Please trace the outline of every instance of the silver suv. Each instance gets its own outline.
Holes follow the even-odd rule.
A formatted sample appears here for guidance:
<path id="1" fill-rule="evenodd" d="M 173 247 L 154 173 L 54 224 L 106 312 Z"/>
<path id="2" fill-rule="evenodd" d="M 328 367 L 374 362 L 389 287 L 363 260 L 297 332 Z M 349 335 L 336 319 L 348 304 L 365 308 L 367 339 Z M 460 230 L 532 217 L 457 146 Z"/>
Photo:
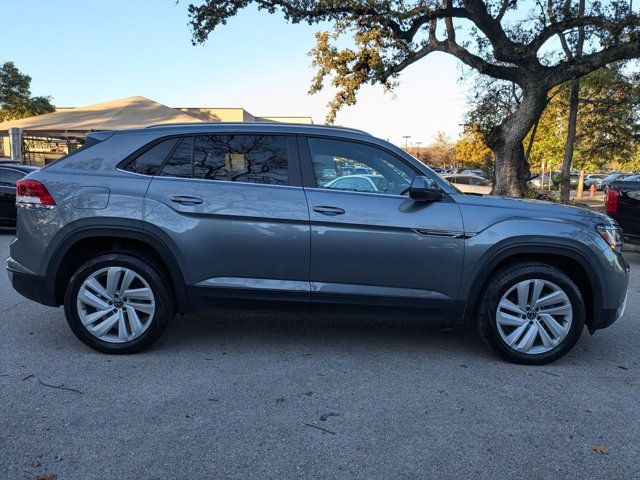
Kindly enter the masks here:
<path id="1" fill-rule="evenodd" d="M 132 353 L 147 347 L 159 337 L 176 312 L 225 308 L 347 309 L 366 314 L 415 315 L 430 321 L 476 327 L 491 347 L 511 361 L 538 365 L 559 358 L 573 347 L 586 324 L 590 332 L 609 326 L 624 313 L 629 268 L 621 255 L 621 236 L 616 224 L 606 216 L 585 210 L 547 203 L 464 194 L 397 147 L 357 130 L 319 126 L 220 123 L 159 126 L 136 130 L 90 133 L 83 148 L 17 182 L 18 226 L 7 267 L 15 290 L 44 305 L 64 306 L 69 325 L 82 342 L 104 353 Z M 376 178 L 376 190 L 367 179 L 352 173 L 356 167 Z"/>

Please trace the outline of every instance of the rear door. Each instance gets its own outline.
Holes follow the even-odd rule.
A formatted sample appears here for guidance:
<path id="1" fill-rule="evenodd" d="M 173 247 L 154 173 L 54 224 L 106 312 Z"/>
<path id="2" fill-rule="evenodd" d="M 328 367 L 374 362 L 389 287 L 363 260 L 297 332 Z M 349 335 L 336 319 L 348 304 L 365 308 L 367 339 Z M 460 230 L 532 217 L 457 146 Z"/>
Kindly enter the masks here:
<path id="1" fill-rule="evenodd" d="M 16 182 L 25 176 L 24 173 L 16 170 L 4 167 L 0 167 L 0 224 L 9 225 L 15 224 L 16 218 Z"/>
<path id="2" fill-rule="evenodd" d="M 372 144 L 317 137 L 301 139 L 301 156 L 311 221 L 311 272 L 312 302 L 333 303 L 352 303 L 371 306 L 388 306 L 429 307 L 449 315 L 455 306 L 460 284 L 464 249 L 464 237 L 461 213 L 457 204 L 445 194 L 441 201 L 429 203 L 417 203 L 408 197 L 407 189 L 419 171 L 395 155 Z M 328 188 L 316 174 L 326 168 L 335 168 L 339 176 L 346 172 L 345 164 L 371 169 L 376 180 L 376 191 L 362 191 L 355 188 L 351 191 Z"/>
<path id="3" fill-rule="evenodd" d="M 309 213 L 301 181 L 295 136 L 262 134 L 230 134 L 189 135 L 180 139 L 158 174 L 152 179 L 145 201 L 145 221 L 163 229 L 179 250 L 184 262 L 187 283 L 196 295 L 237 298 L 289 300 L 309 302 Z"/>

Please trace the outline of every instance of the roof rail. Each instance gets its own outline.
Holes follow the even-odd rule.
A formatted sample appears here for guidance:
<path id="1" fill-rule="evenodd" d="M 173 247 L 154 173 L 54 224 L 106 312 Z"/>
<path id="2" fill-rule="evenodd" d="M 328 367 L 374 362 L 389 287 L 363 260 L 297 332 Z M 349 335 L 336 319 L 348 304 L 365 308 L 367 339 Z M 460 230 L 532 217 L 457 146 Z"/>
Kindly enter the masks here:
<path id="1" fill-rule="evenodd" d="M 195 127 L 210 126 L 233 125 L 242 125 L 249 126 L 253 125 L 260 126 L 290 126 L 304 128 L 333 129 L 337 129 L 359 133 L 367 135 L 372 135 L 368 132 L 362 130 L 350 127 L 319 124 L 305 124 L 289 122 L 179 122 L 177 123 L 171 123 L 150 125 L 144 128 L 157 128 L 183 126 L 191 126 Z"/>

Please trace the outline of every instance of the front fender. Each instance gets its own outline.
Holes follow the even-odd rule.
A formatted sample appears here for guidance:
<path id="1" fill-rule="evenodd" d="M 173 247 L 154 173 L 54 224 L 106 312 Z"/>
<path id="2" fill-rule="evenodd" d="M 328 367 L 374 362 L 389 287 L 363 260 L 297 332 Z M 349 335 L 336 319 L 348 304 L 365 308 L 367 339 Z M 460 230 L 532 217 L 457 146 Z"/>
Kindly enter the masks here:
<path id="1" fill-rule="evenodd" d="M 468 322 L 472 320 L 479 297 L 488 278 L 500 263 L 514 256 L 544 254 L 566 257 L 579 263 L 587 274 L 588 280 L 593 294 L 594 312 L 599 312 L 603 307 L 604 288 L 603 284 L 604 268 L 601 261 L 603 241 L 595 229 L 591 232 L 587 227 L 574 223 L 551 220 L 547 221 L 522 219 L 504 220 L 467 239 L 465 251 L 464 273 L 461 285 L 460 299 L 466 299 L 464 319 Z"/>

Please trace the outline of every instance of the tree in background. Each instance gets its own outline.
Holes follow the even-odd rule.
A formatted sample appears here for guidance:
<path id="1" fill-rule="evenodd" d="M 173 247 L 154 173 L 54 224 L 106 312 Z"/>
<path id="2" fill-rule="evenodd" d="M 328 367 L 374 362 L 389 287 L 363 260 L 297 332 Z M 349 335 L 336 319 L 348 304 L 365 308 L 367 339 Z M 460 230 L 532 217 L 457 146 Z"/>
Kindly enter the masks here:
<path id="1" fill-rule="evenodd" d="M 53 112 L 55 109 L 51 102 L 51 97 L 41 97 L 43 96 L 32 97 L 30 89 L 31 77 L 20 72 L 13 62 L 5 62 L 0 68 L 0 122 L 17 119 Z"/>
<path id="2" fill-rule="evenodd" d="M 620 0 L 593 0 L 584 8 L 583 15 L 577 15 L 577 7 L 564 0 L 549 0 L 535 3 L 522 0 L 206 0 L 201 4 L 188 6 L 195 43 L 205 42 L 210 32 L 252 4 L 269 13 L 282 12 L 288 21 L 309 23 L 334 22 L 334 31 L 317 33 L 317 45 L 312 53 L 318 72 L 311 88 L 312 93 L 320 90 L 329 76 L 338 93 L 330 104 L 329 122 L 339 108 L 356 103 L 356 95 L 362 85 L 380 83 L 391 89 L 398 75 L 407 67 L 435 52 L 443 52 L 453 56 L 480 74 L 512 83 L 521 99 L 514 111 L 496 120 L 484 136 L 495 157 L 496 174 L 495 193 L 520 197 L 526 193 L 529 170 L 525 157 L 523 141 L 546 107 L 548 94 L 556 86 L 594 71 L 613 62 L 640 57 L 640 18 L 630 10 L 629 4 Z M 556 39 L 558 35 L 573 36 L 580 28 L 585 32 L 583 55 L 566 58 Z M 353 42 L 345 47 L 340 37 L 346 34 Z"/>
<path id="3" fill-rule="evenodd" d="M 640 83 L 636 75 L 628 73 L 618 64 L 590 73 L 580 80 L 578 108 L 580 113 L 577 119 L 571 167 L 593 171 L 605 168 L 612 168 L 633 171 L 640 134 Z M 550 91 L 547 107 L 524 141 L 529 162 L 535 171 L 559 170 L 566 151 L 566 141 L 568 134 L 568 116 L 572 85 L 568 82 Z M 474 87 L 471 109 L 468 115 L 470 124 L 465 129 L 457 146 L 458 156 L 472 156 L 474 151 L 481 152 L 487 148 L 481 131 L 495 119 L 514 109 L 519 97 L 511 85 L 479 78 Z"/>
<path id="4" fill-rule="evenodd" d="M 456 156 L 456 146 L 449 136 L 443 132 L 440 131 L 435 134 L 434 141 L 425 148 L 426 153 L 429 159 L 431 165 L 445 168 L 449 168 L 455 166 Z"/>
<path id="5" fill-rule="evenodd" d="M 485 173 L 489 173 L 493 171 L 493 156 L 491 151 L 484 141 L 483 137 L 476 125 L 471 124 L 467 124 L 455 145 L 456 160 L 456 164 L 461 165 L 473 169 L 483 169 Z"/>

